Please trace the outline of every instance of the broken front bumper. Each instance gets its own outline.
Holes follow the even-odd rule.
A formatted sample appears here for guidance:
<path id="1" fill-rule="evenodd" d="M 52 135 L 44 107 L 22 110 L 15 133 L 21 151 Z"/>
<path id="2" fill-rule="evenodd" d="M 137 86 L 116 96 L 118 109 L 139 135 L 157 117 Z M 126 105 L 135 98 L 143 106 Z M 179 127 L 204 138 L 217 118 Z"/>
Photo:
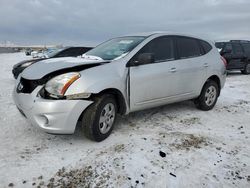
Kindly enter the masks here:
<path id="1" fill-rule="evenodd" d="M 31 94 L 17 93 L 16 88 L 14 89 L 13 94 L 13 98 L 17 107 L 23 114 L 28 120 L 33 125 L 49 133 L 60 134 L 73 134 L 78 120 L 83 111 L 94 101 L 82 100 L 55 100 L 45 99 L 41 98 L 38 94 L 42 87 L 43 86 L 38 86 Z"/>

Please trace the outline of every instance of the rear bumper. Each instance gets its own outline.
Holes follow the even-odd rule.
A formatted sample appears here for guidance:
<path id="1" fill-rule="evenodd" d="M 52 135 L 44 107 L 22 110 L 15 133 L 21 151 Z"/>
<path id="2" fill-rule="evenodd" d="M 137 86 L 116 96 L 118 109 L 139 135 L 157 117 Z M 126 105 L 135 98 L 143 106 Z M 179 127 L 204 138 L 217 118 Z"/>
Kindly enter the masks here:
<path id="1" fill-rule="evenodd" d="M 81 114 L 93 101 L 81 100 L 52 100 L 44 99 L 38 96 L 37 95 L 41 88 L 39 85 L 31 94 L 17 93 L 15 88 L 13 94 L 13 98 L 17 107 L 23 114 L 31 124 L 41 129 L 46 132 L 50 133 L 59 134 L 73 134 L 78 120 Z"/>

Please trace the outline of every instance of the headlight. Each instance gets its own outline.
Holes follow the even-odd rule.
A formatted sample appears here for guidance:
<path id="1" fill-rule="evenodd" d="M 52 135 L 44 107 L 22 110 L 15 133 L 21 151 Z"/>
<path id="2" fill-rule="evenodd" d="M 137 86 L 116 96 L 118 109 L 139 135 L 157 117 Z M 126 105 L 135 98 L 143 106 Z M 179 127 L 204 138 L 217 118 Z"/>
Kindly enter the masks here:
<path id="1" fill-rule="evenodd" d="M 27 67 L 31 65 L 32 64 L 34 63 L 32 62 L 27 62 L 23 64 L 22 63 L 21 67 Z"/>
<path id="2" fill-rule="evenodd" d="M 70 72 L 72 73 L 68 73 L 57 76 L 48 81 L 45 86 L 45 90 L 49 93 L 57 97 L 61 97 L 64 96 L 65 93 L 71 84 L 79 78 L 80 78 L 80 74 L 76 72 Z"/>

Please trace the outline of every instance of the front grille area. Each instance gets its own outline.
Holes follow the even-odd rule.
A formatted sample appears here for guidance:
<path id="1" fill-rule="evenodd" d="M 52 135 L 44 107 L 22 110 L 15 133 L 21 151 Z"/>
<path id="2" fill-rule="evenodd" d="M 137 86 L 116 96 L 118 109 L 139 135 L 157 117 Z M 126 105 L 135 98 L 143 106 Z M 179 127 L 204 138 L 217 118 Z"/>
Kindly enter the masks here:
<path id="1" fill-rule="evenodd" d="M 20 82 L 17 87 L 17 92 L 20 93 L 32 93 L 36 87 L 40 85 L 38 80 L 30 80 L 22 78 L 21 77 Z"/>

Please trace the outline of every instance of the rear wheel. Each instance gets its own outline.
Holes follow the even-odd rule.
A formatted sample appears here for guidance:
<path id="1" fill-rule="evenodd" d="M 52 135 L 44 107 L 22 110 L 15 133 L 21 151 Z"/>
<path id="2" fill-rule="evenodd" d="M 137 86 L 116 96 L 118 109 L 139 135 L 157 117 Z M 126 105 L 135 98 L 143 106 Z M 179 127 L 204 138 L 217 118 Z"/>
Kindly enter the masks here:
<path id="1" fill-rule="evenodd" d="M 250 74 L 250 63 L 248 63 L 248 65 L 247 63 L 244 69 L 245 70 L 240 71 L 243 73 L 241 74 L 246 74 L 246 75 Z"/>
<path id="2" fill-rule="evenodd" d="M 97 97 L 95 102 L 89 107 L 86 109 L 83 115 L 82 122 L 82 127 L 85 134 L 89 139 L 99 142 L 104 140 L 105 139 L 111 134 L 113 127 L 114 126 L 117 114 L 117 107 L 116 102 L 113 96 L 108 94 L 106 94 L 99 97 Z"/>
<path id="3" fill-rule="evenodd" d="M 202 91 L 200 95 L 196 100 L 195 98 L 195 104 L 197 107 L 198 108 L 204 111 L 207 111 L 212 109 L 215 105 L 217 101 L 219 94 L 219 88 L 218 84 L 214 81 L 212 80 L 208 80 L 203 87 Z"/>

